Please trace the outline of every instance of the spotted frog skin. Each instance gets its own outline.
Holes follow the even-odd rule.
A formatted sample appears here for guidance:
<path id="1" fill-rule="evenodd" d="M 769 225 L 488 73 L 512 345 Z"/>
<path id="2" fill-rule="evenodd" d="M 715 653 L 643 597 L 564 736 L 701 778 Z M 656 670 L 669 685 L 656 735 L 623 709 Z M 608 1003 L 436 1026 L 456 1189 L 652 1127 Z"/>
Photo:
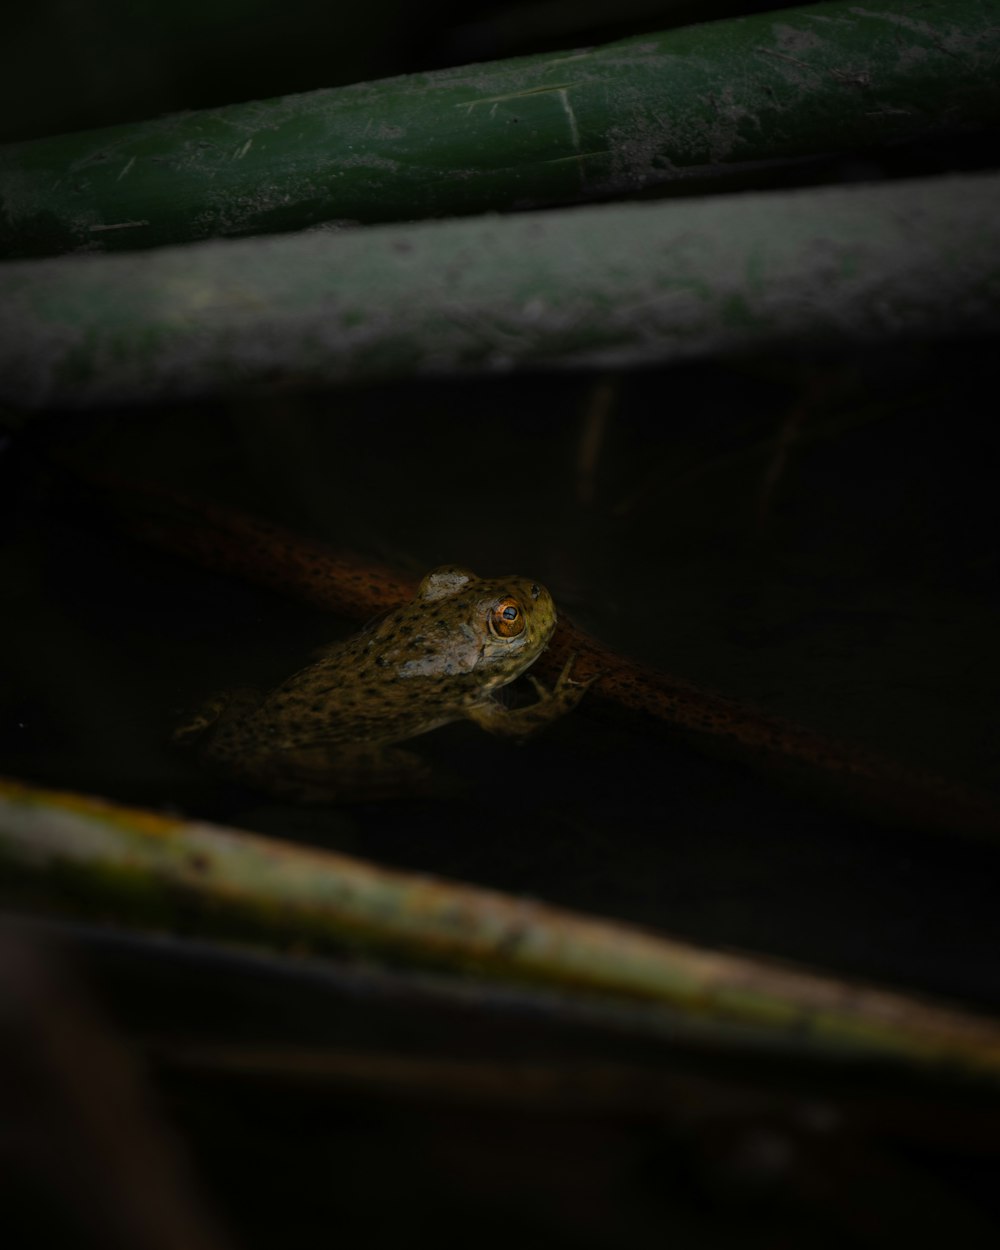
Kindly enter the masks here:
<path id="1" fill-rule="evenodd" d="M 521 738 L 566 713 L 580 701 L 588 685 L 571 679 L 572 656 L 551 691 L 532 678 L 539 699 L 527 707 L 508 709 L 493 694 L 525 672 L 544 651 L 558 619 L 547 589 L 519 576 L 483 580 L 462 567 L 445 566 L 426 575 L 411 603 L 375 621 L 357 635 L 324 648 L 314 662 L 265 695 L 245 690 L 216 696 L 174 735 L 180 742 L 199 741 L 204 759 L 248 784 L 304 802 L 373 798 L 420 791 L 428 785 L 428 769 L 420 759 L 394 745 L 466 717 L 493 734 Z"/>

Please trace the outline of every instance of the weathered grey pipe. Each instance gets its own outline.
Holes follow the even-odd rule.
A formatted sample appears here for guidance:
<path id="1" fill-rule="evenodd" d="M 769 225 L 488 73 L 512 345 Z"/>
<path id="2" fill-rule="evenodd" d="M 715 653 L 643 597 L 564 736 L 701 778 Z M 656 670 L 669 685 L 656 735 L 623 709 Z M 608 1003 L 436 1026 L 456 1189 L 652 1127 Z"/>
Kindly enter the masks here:
<path id="1" fill-rule="evenodd" d="M 83 406 L 205 396 L 276 383 L 321 386 L 372 379 L 537 367 L 602 367 L 658 363 L 721 352 L 1000 331 L 1000 175 L 990 174 L 568 210 L 196 244 L 133 254 L 78 256 L 8 263 L 0 271 L 0 400 L 22 407 Z"/>

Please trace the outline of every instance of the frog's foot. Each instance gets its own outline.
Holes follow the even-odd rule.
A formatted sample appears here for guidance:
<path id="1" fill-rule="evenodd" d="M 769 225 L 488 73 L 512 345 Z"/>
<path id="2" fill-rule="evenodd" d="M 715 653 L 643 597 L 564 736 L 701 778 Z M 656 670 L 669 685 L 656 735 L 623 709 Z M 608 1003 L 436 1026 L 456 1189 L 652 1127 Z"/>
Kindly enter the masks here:
<path id="1" fill-rule="evenodd" d="M 221 721 L 242 715 L 256 709 L 260 702 L 259 692 L 245 688 L 239 689 L 219 692 L 211 696 L 185 721 L 174 730 L 171 736 L 171 741 L 180 746 L 190 746 L 192 742 Z"/>
<path id="2" fill-rule="evenodd" d="M 326 804 L 338 802 L 366 802 L 415 797 L 442 796 L 445 785 L 418 756 L 397 748 L 361 743 L 297 748 L 278 751 L 255 761 L 252 769 L 243 769 L 243 780 L 276 796 L 305 804 Z"/>
<path id="3" fill-rule="evenodd" d="M 550 690 L 534 677 L 528 676 L 538 696 L 537 702 L 526 707 L 510 709 L 493 700 L 468 708 L 466 715 L 482 728 L 494 734 L 518 738 L 526 737 L 565 714 L 577 706 L 596 676 L 582 682 L 575 681 L 570 674 L 576 658 L 574 653 L 567 660 L 554 687 Z"/>

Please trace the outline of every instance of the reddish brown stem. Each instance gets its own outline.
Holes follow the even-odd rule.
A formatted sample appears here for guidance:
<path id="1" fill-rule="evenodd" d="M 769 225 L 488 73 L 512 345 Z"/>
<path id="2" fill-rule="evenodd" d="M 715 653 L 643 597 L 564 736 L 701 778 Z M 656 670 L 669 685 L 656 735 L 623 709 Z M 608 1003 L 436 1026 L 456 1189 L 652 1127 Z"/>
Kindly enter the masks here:
<path id="1" fill-rule="evenodd" d="M 1000 836 L 1000 804 L 990 795 L 976 793 L 945 779 L 909 770 L 895 761 L 764 713 L 612 652 L 562 614 L 551 645 L 535 667 L 541 677 L 555 678 L 571 654 L 576 656 L 572 674 L 581 681 L 593 679 L 592 694 L 628 711 L 647 715 L 680 730 L 709 735 L 780 762 L 796 762 L 828 774 L 860 781 L 899 817 L 934 827 Z M 145 484 L 135 486 L 115 480 L 99 482 L 123 505 L 126 527 L 136 536 L 215 571 L 235 575 L 345 617 L 364 620 L 398 606 L 413 595 L 418 581 L 386 566 L 339 553 L 264 520 Z"/>

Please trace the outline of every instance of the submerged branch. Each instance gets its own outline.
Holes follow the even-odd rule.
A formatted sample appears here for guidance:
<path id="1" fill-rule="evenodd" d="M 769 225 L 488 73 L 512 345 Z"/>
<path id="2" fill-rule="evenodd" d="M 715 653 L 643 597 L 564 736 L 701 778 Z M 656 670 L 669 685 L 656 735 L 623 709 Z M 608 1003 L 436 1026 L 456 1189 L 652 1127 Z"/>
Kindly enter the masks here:
<path id="1" fill-rule="evenodd" d="M 888 758 L 771 715 L 614 652 L 561 614 L 553 640 L 532 670 L 543 679 L 555 679 L 571 655 L 576 657 L 572 673 L 581 681 L 594 679 L 587 696 L 698 736 L 702 742 L 720 741 L 779 764 L 805 765 L 813 774 L 861 784 L 863 795 L 901 819 L 920 826 L 1000 837 L 1000 804 L 994 797 L 932 774 L 916 772 Z M 271 589 L 344 617 L 361 621 L 401 606 L 413 596 L 418 582 L 386 566 L 341 553 L 267 521 L 147 483 L 131 484 L 119 479 L 81 471 L 115 509 L 118 522 L 139 539 L 182 556 L 206 568 Z"/>

